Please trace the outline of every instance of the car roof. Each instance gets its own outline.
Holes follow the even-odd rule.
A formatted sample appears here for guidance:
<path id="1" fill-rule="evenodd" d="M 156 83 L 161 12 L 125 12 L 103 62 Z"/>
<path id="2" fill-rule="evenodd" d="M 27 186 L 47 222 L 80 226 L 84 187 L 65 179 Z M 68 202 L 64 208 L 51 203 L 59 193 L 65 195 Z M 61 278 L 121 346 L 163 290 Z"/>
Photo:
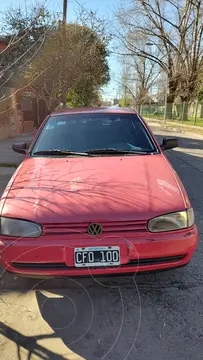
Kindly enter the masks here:
<path id="1" fill-rule="evenodd" d="M 113 107 L 100 107 L 82 108 L 67 108 L 58 110 L 51 113 L 50 116 L 61 115 L 75 114 L 90 113 L 95 113 L 116 114 L 120 113 L 120 114 L 124 113 L 129 114 L 133 114 L 131 113 L 137 114 L 133 109 L 117 107 Z"/>

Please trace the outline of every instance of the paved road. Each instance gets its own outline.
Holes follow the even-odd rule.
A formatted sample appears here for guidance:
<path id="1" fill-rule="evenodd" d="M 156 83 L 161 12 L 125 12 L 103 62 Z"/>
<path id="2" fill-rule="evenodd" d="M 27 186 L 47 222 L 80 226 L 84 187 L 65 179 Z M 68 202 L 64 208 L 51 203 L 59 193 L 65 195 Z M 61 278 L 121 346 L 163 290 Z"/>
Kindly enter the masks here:
<path id="1" fill-rule="evenodd" d="M 33 134 L 35 133 L 26 133 L 28 134 L 23 134 L 12 138 L 1 140 L 0 141 L 0 166 L 3 162 L 3 164 L 14 164 L 18 165 L 23 159 L 23 155 L 13 152 L 12 147 L 13 143 L 18 142 L 26 142 L 30 143 L 33 137 Z"/>
<path id="2" fill-rule="evenodd" d="M 180 176 L 190 196 L 195 212 L 200 234 L 200 241 L 198 249 L 193 260 L 187 267 L 174 271 L 130 277 L 74 280 L 66 279 L 52 279 L 40 281 L 34 279 L 28 280 L 9 275 L 2 274 L 0 282 L 0 331 L 3 335 L 0 339 L 0 360 L 46 359 L 55 360 L 69 359 L 73 360 L 82 359 L 90 360 L 105 359 L 122 360 L 126 359 L 153 360 L 203 360 L 203 247 L 202 243 L 203 225 L 203 195 L 202 191 L 203 181 L 203 138 L 193 136 L 192 139 L 180 134 L 176 134 L 180 137 L 180 146 L 176 151 L 168 152 L 168 157 Z M 155 131 L 160 139 L 165 134 L 155 127 Z"/>

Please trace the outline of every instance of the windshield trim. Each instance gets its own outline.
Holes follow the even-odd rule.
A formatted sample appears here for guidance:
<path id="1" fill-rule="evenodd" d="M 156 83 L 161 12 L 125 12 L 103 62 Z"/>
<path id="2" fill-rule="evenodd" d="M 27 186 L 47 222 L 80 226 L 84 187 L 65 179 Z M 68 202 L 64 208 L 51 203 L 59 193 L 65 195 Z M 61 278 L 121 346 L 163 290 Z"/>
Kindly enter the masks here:
<path id="1" fill-rule="evenodd" d="M 147 134 L 152 142 L 156 150 L 154 153 L 155 154 L 160 154 L 161 152 L 158 146 L 153 134 L 150 130 L 149 128 L 145 123 L 141 116 L 142 115 L 137 114 L 137 116 L 142 124 L 142 125 L 147 133 Z"/>

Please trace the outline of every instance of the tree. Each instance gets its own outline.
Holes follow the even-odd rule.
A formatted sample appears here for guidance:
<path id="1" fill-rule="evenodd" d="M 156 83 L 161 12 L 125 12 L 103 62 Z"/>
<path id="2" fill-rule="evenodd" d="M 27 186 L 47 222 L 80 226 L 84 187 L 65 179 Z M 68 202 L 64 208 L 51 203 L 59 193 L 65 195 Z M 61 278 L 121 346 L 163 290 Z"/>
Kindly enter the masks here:
<path id="1" fill-rule="evenodd" d="M 80 3 L 77 13 L 77 22 L 79 25 L 87 27 L 93 31 L 97 35 L 100 42 L 103 46 L 104 52 L 101 56 L 101 61 L 106 63 L 104 70 L 104 72 L 106 75 L 102 81 L 99 78 L 99 74 L 96 82 L 91 79 L 84 78 L 77 83 L 76 87 L 69 92 L 67 98 L 67 102 L 68 106 L 76 107 L 98 105 L 100 102 L 100 94 L 101 86 L 105 85 L 109 80 L 109 69 L 107 64 L 106 59 L 108 55 L 108 46 L 110 38 L 106 33 L 106 20 L 101 19 L 96 12 L 92 11 L 87 11 Z"/>
<path id="2" fill-rule="evenodd" d="M 85 107 L 94 106 L 99 100 L 99 86 L 94 86 L 91 81 L 87 81 L 84 79 L 81 80 L 74 89 L 70 91 L 67 96 L 67 105 L 71 107 Z"/>
<path id="3" fill-rule="evenodd" d="M 0 32 L 4 33 L 7 40 L 7 47 L 4 51 L 0 52 L 0 63 L 5 65 L 1 67 L 1 79 L 6 80 L 5 85 L 9 80 L 13 79 L 22 72 L 32 58 L 36 54 L 43 44 L 46 38 L 50 36 L 50 33 L 56 25 L 58 18 L 57 14 L 52 14 L 43 6 L 34 6 L 24 11 L 21 7 L 13 8 L 12 6 L 5 14 L 3 21 L 3 25 Z"/>
<path id="4" fill-rule="evenodd" d="M 152 89 L 156 84 L 160 75 L 160 70 L 159 66 L 150 60 L 146 58 L 141 57 L 134 55 L 126 57 L 121 56 L 123 70 L 122 72 L 121 79 L 119 82 L 123 89 L 123 93 L 127 96 L 133 99 L 133 102 L 138 112 L 140 112 L 141 105 L 150 101 L 151 101 L 150 93 Z"/>
<path id="5" fill-rule="evenodd" d="M 131 0 L 131 6 L 127 9 L 120 9 L 117 16 L 121 29 L 118 33 L 119 38 L 125 46 L 127 54 L 133 54 L 149 60 L 159 65 L 167 75 L 168 81 L 168 99 L 167 114 L 170 119 L 172 116 L 172 104 L 178 93 L 184 101 L 188 101 L 196 94 L 199 84 L 199 75 L 202 71 L 203 63 L 203 55 L 202 42 L 203 30 L 202 26 L 203 12 L 202 13 L 203 0 Z M 150 43 L 150 48 L 146 49 L 141 48 L 139 42 L 131 41 L 131 36 L 133 39 L 143 37 L 147 38 L 146 43 Z"/>
<path id="6" fill-rule="evenodd" d="M 94 90 L 99 86 L 105 84 L 109 79 L 109 70 L 107 60 L 107 51 L 105 46 L 94 31 L 90 29 L 86 26 L 82 26 L 77 24 L 61 24 L 59 27 L 45 43 L 28 67 L 24 75 L 24 79 L 31 84 L 30 87 L 34 93 L 45 101 L 48 112 L 52 111 L 61 101 L 65 106 L 68 94 L 78 94 L 82 92 L 84 97 L 84 92 L 82 88 L 82 84 L 91 84 Z"/>
<path id="7" fill-rule="evenodd" d="M 0 52 L 0 65 L 2 58 L 5 65 L 0 69 L 1 73 L 1 86 L 6 85 L 9 80 L 17 80 L 18 92 L 27 89 L 33 93 L 37 97 L 44 100 L 46 104 L 47 112 L 52 111 L 61 102 L 66 106 L 67 95 L 73 96 L 72 103 L 84 105 L 91 103 L 98 93 L 100 87 L 109 81 L 109 70 L 107 60 L 108 55 L 107 46 L 107 40 L 102 33 L 98 33 L 102 28 L 102 23 L 94 20 L 96 15 L 94 14 L 87 18 L 83 17 L 79 18 L 84 24 L 75 24 L 64 25 L 59 20 L 58 14 L 50 14 L 43 5 L 38 7 L 30 8 L 25 13 L 20 9 L 11 9 L 7 14 L 4 20 L 4 31 L 8 37 L 8 45 L 4 52 Z M 84 23 L 91 19 L 92 23 L 90 28 Z"/>
<path id="8" fill-rule="evenodd" d="M 50 36 L 50 32 L 56 27 L 57 19 L 57 14 L 52 14 L 45 9 L 45 6 L 38 6 L 30 7 L 24 11 L 21 7 L 15 8 L 11 8 L 6 12 L 2 21 L 1 32 L 5 35 L 1 37 L 6 48 L 1 48 L 0 53 L 0 114 L 16 111 L 16 100 L 15 95 L 24 90 L 27 85 L 23 78 L 23 75 L 29 63 L 43 45 L 44 41 Z"/>

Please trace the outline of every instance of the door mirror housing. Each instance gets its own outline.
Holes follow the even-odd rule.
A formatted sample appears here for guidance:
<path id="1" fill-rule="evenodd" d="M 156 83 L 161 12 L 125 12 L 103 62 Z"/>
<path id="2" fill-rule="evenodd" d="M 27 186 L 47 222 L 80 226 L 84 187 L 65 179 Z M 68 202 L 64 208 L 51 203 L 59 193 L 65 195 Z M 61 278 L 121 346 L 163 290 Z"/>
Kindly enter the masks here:
<path id="1" fill-rule="evenodd" d="M 161 148 L 163 151 L 171 149 L 178 147 L 178 139 L 176 138 L 164 138 L 162 144 L 161 143 Z"/>
<path id="2" fill-rule="evenodd" d="M 14 151 L 21 154 L 26 154 L 27 150 L 27 146 L 26 142 L 17 142 L 19 143 L 14 143 L 12 146 L 13 151 Z"/>

